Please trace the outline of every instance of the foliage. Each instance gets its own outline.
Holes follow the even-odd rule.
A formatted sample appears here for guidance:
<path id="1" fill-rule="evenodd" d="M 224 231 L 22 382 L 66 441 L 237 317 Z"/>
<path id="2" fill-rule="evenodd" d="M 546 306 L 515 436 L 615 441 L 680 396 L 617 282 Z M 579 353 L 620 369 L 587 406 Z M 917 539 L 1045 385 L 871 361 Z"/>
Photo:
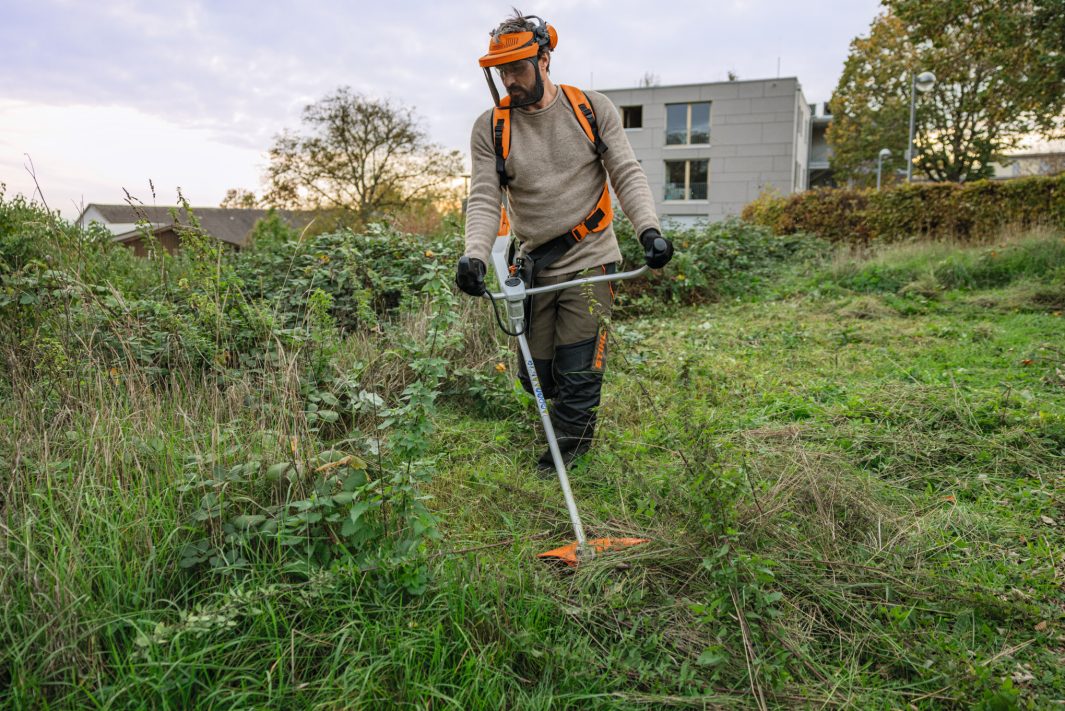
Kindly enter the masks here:
<path id="1" fill-rule="evenodd" d="M 814 259 L 824 251 L 825 245 L 816 239 L 801 235 L 776 236 L 767 228 L 733 219 L 715 223 L 703 223 L 687 228 L 666 228 L 666 235 L 674 244 L 675 256 L 664 269 L 649 273 L 645 278 L 626 284 L 618 302 L 638 312 L 657 309 L 662 302 L 690 304 L 756 292 L 770 279 L 791 265 Z M 644 262 L 644 254 L 629 222 L 620 218 L 613 225 L 624 259 L 622 268 L 628 270 L 640 267 Z"/>
<path id="2" fill-rule="evenodd" d="M 270 150 L 266 177 L 268 185 L 264 200 L 274 206 L 350 213 L 357 227 L 397 210 L 437 199 L 461 170 L 459 152 L 448 152 L 429 142 L 412 109 L 353 93 L 349 88 L 341 88 L 303 109 L 303 131 L 286 131 L 277 136 Z"/>
<path id="3" fill-rule="evenodd" d="M 378 323 L 378 318 L 399 306 L 414 284 L 422 277 L 427 264 L 449 268 L 460 256 L 460 245 L 454 234 L 434 239 L 398 232 L 379 223 L 371 224 L 362 235 L 348 230 L 300 237 L 292 230 L 286 229 L 276 220 L 263 220 L 252 235 L 252 247 L 236 255 L 233 265 L 248 298 L 273 305 L 282 323 L 290 328 L 302 319 L 308 294 L 317 288 L 330 297 L 330 314 L 344 334 L 358 328 L 374 328 Z"/>
<path id="4" fill-rule="evenodd" d="M 540 450 L 527 418 L 487 417 L 437 401 L 413 453 L 436 471 L 417 491 L 435 522 L 408 565 L 389 562 L 391 533 L 379 548 L 344 536 L 352 515 L 343 486 L 372 506 L 356 516 L 359 531 L 375 531 L 386 519 L 386 507 L 358 483 L 390 482 L 402 457 L 368 447 L 379 430 L 387 442 L 402 431 L 383 411 L 423 401 L 364 390 L 362 410 L 346 413 L 347 391 L 288 388 L 283 380 L 233 379 L 223 389 L 202 380 L 168 391 L 140 387 L 133 373 L 87 379 L 61 416 L 39 410 L 41 391 L 20 380 L 0 431 L 0 457 L 12 472 L 1 544 L 10 564 L 0 567 L 0 595 L 9 610 L 0 629 L 0 701 L 6 705 L 207 707 L 304 707 L 344 703 L 357 709 L 437 703 L 464 708 L 599 708 L 748 707 L 762 697 L 767 707 L 1045 707 L 1065 693 L 1057 668 L 1060 624 L 1061 452 L 1065 442 L 1065 387 L 1051 379 L 1062 365 L 1060 318 L 1047 308 L 1013 312 L 1008 301 L 1025 280 L 1060 278 L 1034 264 L 1040 250 L 1018 244 L 1012 275 L 963 279 L 993 265 L 989 251 L 923 243 L 825 269 L 791 298 L 731 300 L 618 323 L 599 445 L 574 472 L 573 488 L 591 533 L 637 533 L 653 542 L 559 575 L 533 556 L 569 535 L 556 484 L 523 475 Z M 423 302 L 408 314 L 411 330 L 386 328 L 358 358 L 423 359 L 433 380 L 426 320 L 461 307 Z M 936 273 L 953 286 L 926 300 L 904 289 L 868 291 L 853 275 L 874 266 L 882 273 L 917 274 L 940 263 Z M 365 361 L 342 369 L 356 388 L 387 379 Z M 306 420 L 311 403 L 340 417 Z M 459 324 L 438 320 L 438 339 Z M 289 532 L 274 536 L 262 516 Z M 308 548 L 332 560 L 316 563 Z"/>
<path id="5" fill-rule="evenodd" d="M 240 208 L 251 209 L 259 207 L 260 202 L 253 192 L 246 189 L 236 188 L 232 188 L 227 190 L 225 195 L 219 206 L 223 208 Z"/>
<path id="6" fill-rule="evenodd" d="M 1017 121 L 1025 128 L 1048 134 L 1065 129 L 1061 123 L 1065 109 L 1065 3 L 1060 0 L 1035 0 L 1007 3 L 996 0 L 949 0 L 930 4 L 919 0 L 887 0 L 884 4 L 906 23 L 911 39 L 916 43 L 930 38 L 936 46 L 946 50 L 945 61 L 949 67 L 977 65 L 989 75 L 981 89 L 999 95 L 989 106 L 988 119 L 1001 121 L 1012 126 Z"/>
<path id="7" fill-rule="evenodd" d="M 835 243 L 859 245 L 905 240 L 916 236 L 967 241 L 993 239 L 1002 229 L 1042 225 L 1065 226 L 1065 176 L 1046 177 L 1036 176 L 1005 181 L 978 181 L 964 184 L 938 183 L 910 184 L 880 191 L 851 189 L 818 189 L 786 196 L 764 195 L 743 208 L 743 218 L 782 235 L 807 233 Z"/>
<path id="8" fill-rule="evenodd" d="M 648 317 L 611 322 L 611 363 L 595 448 L 572 469 L 571 484 L 590 535 L 637 535 L 651 542 L 560 573 L 534 558 L 572 535 L 556 484 L 530 474 L 542 445 L 534 405 L 505 389 L 514 366 L 483 302 L 455 294 L 451 282 L 457 239 L 434 244 L 384 230 L 319 239 L 265 220 L 248 254 L 226 255 L 196 244 L 199 262 L 164 256 L 123 262 L 124 247 L 85 250 L 79 231 L 31 206 L 0 201 L 6 303 L 0 307 L 0 467 L 7 475 L 0 504 L 0 706 L 207 708 L 393 707 L 642 709 L 683 707 L 1044 708 L 1065 695 L 1060 663 L 1063 466 L 1065 462 L 1065 247 L 1060 230 L 971 247 L 929 241 L 825 257 L 811 237 L 775 238 L 766 230 L 737 222 L 673 233 L 706 282 L 695 291 L 655 282 L 663 299 L 720 298 L 714 305 L 669 306 L 633 291 Z M 176 354 L 165 373 L 152 372 L 135 354 L 156 333 Z M 350 318 L 361 288 L 397 288 L 395 304 L 370 300 L 365 318 Z M 340 264 L 324 279 L 305 272 L 320 253 Z M 618 228 L 628 259 L 640 263 L 633 236 Z M 232 347 L 252 360 L 202 357 Z M 47 244 L 18 239 L 24 231 L 48 237 Z"/>
<path id="9" fill-rule="evenodd" d="M 302 451 L 296 438 L 287 445 L 278 432 L 265 432 L 263 449 L 285 454 L 273 463 L 258 459 L 227 466 L 213 457 L 189 460 L 190 475 L 181 490 L 197 496 L 199 504 L 192 514 L 193 529 L 197 534 L 183 548 L 181 566 L 189 569 L 203 565 L 228 576 L 247 569 L 253 560 L 280 554 L 279 565 L 326 565 L 344 559 L 365 570 L 381 570 L 410 594 L 423 592 L 428 577 L 423 558 L 427 543 L 436 536 L 436 519 L 426 507 L 421 488 L 432 479 L 436 458 L 429 445 L 433 432 L 432 419 L 449 362 L 440 355 L 462 336 L 456 328 L 455 297 L 440 265 L 428 263 L 417 279 L 419 298 L 426 299 L 430 313 L 426 340 L 402 338 L 400 355 L 415 376 L 393 404 L 374 392 L 360 389 L 356 398 L 306 382 L 306 416 L 310 432 L 327 431 L 345 415 L 368 419 L 372 434 L 362 441 L 359 453 L 329 450 L 313 455 Z M 328 385 L 343 385 L 351 381 L 336 378 Z"/>
<path id="10" fill-rule="evenodd" d="M 884 163 L 888 183 L 905 167 L 912 75 L 930 69 L 938 80 L 928 95 L 917 94 L 914 170 L 936 181 L 968 181 L 991 176 L 994 162 L 1035 130 L 1051 131 L 1065 108 L 1065 75 L 1044 57 L 1054 58 L 1053 52 L 1037 42 L 1029 4 L 959 0 L 942 3 L 923 3 L 898 0 L 885 3 L 890 10 L 873 21 L 869 36 L 855 39 L 832 99 L 833 121 L 826 134 L 833 151 L 832 166 L 838 176 L 858 185 L 873 185 L 878 151 L 887 147 L 893 154 Z"/>

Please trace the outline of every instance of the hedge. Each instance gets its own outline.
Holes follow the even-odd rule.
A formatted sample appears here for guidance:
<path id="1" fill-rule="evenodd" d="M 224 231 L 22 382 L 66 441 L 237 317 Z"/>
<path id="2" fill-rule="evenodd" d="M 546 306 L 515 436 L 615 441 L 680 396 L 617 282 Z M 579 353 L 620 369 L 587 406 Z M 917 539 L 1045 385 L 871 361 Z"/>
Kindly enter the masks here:
<path id="1" fill-rule="evenodd" d="M 802 233 L 813 234 L 831 242 L 867 245 L 873 242 L 891 242 L 917 237 L 971 241 L 992 238 L 1004 228 L 1044 225 L 1065 229 L 1065 178 L 1064 174 L 1051 177 L 1039 176 L 1000 181 L 981 180 L 968 183 L 918 183 L 877 191 L 870 189 L 822 188 L 786 196 L 763 195 L 745 207 L 742 214 L 743 219 L 769 228 L 779 235 Z"/>

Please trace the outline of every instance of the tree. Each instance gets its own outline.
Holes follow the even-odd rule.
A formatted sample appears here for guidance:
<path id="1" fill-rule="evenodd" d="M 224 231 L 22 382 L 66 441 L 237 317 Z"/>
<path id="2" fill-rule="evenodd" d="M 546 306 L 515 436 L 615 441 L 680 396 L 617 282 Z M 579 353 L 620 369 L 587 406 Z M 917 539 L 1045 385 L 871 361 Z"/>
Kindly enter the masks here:
<path id="1" fill-rule="evenodd" d="M 259 206 L 259 201 L 252 191 L 240 188 L 232 188 L 227 190 L 226 194 L 220 204 L 220 208 L 237 208 L 252 209 Z"/>
<path id="2" fill-rule="evenodd" d="M 461 153 L 447 150 L 429 142 L 412 109 L 355 94 L 348 88 L 341 88 L 316 103 L 306 106 L 302 116 L 303 132 L 285 131 L 276 137 L 268 155 L 266 203 L 275 206 L 346 214 L 361 224 L 433 199 L 461 172 Z"/>
<path id="3" fill-rule="evenodd" d="M 1003 153 L 1018 146 L 1028 134 L 1052 131 L 1062 113 L 1065 94 L 1060 51 L 1056 50 L 1054 29 L 1062 23 L 1055 14 L 1046 15 L 1046 8 L 1065 0 L 946 0 L 925 4 L 914 0 L 884 0 L 889 12 L 875 18 L 869 36 L 855 39 L 832 100 L 834 119 L 827 136 L 833 150 L 833 167 L 838 176 L 863 185 L 875 181 L 875 158 L 882 147 L 892 149 L 892 158 L 884 162 L 887 175 L 905 167 L 911 78 L 914 71 L 930 70 L 938 77 L 934 90 L 917 100 L 917 135 L 914 171 L 934 180 L 964 181 L 988 176 Z"/>
<path id="4" fill-rule="evenodd" d="M 645 87 L 655 87 L 659 86 L 661 82 L 659 76 L 650 71 L 646 71 L 641 78 L 637 79 L 637 86 L 642 88 Z"/>
<path id="5" fill-rule="evenodd" d="M 1017 120 L 1026 121 L 1031 131 L 1049 137 L 1062 131 L 1062 115 L 1065 110 L 1065 0 L 940 0 L 931 3 L 926 0 L 884 0 L 886 4 L 907 24 L 911 37 L 918 40 L 927 38 L 943 49 L 946 60 L 951 66 L 977 64 L 994 69 L 999 80 L 992 89 L 1000 95 L 999 107 L 1011 109 Z"/>

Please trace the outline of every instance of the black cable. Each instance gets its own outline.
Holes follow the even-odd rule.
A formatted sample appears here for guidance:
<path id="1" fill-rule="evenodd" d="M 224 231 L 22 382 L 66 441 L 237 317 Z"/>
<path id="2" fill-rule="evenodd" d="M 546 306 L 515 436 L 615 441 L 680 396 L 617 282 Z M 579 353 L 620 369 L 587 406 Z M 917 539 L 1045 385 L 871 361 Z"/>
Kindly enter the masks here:
<path id="1" fill-rule="evenodd" d="M 502 320 L 499 315 L 496 303 L 496 299 L 492 296 L 491 292 L 486 290 L 485 295 L 491 300 L 493 311 L 495 315 L 498 327 L 507 335 L 513 337 L 517 337 L 525 333 L 529 324 L 524 322 L 522 329 L 516 332 L 509 331 L 504 325 Z"/>

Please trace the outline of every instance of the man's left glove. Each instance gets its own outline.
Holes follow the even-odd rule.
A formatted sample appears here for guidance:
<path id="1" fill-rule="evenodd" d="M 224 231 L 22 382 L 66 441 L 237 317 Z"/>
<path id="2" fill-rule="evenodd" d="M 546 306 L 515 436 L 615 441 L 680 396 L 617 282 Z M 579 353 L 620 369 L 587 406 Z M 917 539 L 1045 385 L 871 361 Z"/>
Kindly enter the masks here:
<path id="1" fill-rule="evenodd" d="M 646 264 L 653 269 L 662 269 L 672 258 L 674 251 L 672 244 L 668 239 L 664 238 L 657 229 L 651 228 L 644 231 L 640 236 L 640 243 L 644 248 Z"/>
<path id="2" fill-rule="evenodd" d="M 479 258 L 464 256 L 459 259 L 455 280 L 458 287 L 466 293 L 472 296 L 481 296 L 487 291 L 484 279 L 486 272 L 486 265 Z"/>

